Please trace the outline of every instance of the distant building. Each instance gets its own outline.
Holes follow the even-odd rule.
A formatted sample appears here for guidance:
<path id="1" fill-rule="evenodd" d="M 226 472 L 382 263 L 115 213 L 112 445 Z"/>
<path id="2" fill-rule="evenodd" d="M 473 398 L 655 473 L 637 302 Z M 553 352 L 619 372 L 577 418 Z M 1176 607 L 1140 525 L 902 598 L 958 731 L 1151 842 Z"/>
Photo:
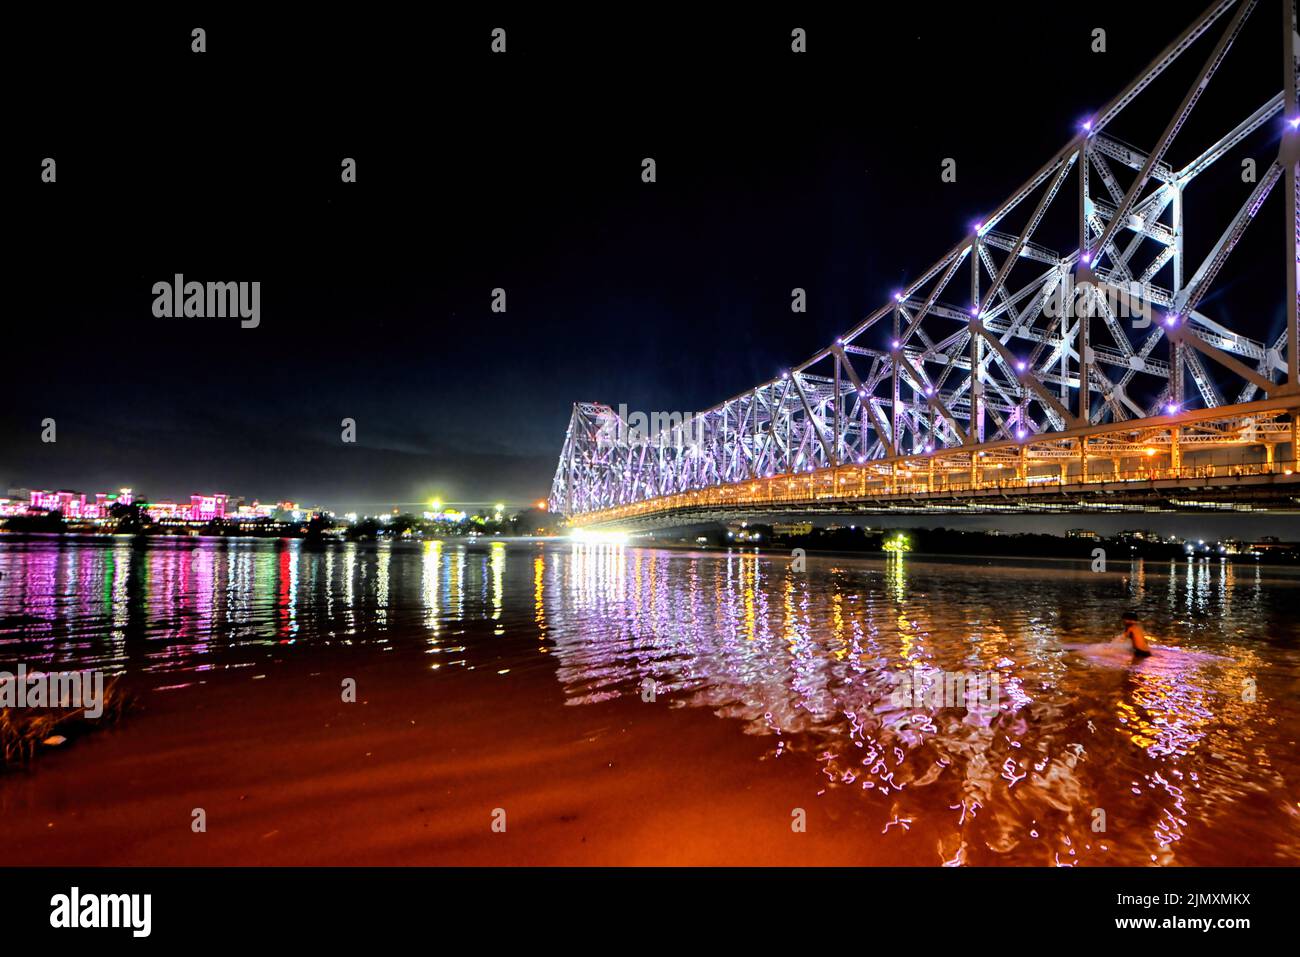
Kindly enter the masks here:
<path id="1" fill-rule="evenodd" d="M 1290 544 L 1280 542 L 1277 536 L 1263 536 L 1260 541 L 1251 546 L 1253 551 L 1287 551 L 1295 547 Z"/>
<path id="2" fill-rule="evenodd" d="M 215 519 L 224 519 L 228 495 L 221 493 L 210 495 L 193 494 L 191 498 L 190 517 L 192 521 L 211 521 Z"/>
<path id="3" fill-rule="evenodd" d="M 116 493 L 95 493 L 93 500 L 88 500 L 86 494 L 68 490 L 32 490 L 26 503 L 8 500 L 0 512 L 5 515 L 26 514 L 34 512 L 59 512 L 67 520 L 91 521 L 102 520 L 108 517 L 113 503 L 131 504 L 132 498 L 132 489 L 123 489 Z"/>
<path id="4" fill-rule="evenodd" d="M 298 521 L 320 512 L 287 502 L 276 505 L 244 504 L 244 499 L 233 499 L 225 493 L 194 493 L 187 505 L 171 501 L 139 502 L 145 512 L 156 522 L 181 523 L 205 523 L 218 520 L 251 521 L 268 519 L 281 512 L 283 521 Z M 59 512 L 65 520 L 86 523 L 100 523 L 112 518 L 112 506 L 137 504 L 132 488 L 123 488 L 114 493 L 95 493 L 91 496 L 71 490 L 10 490 L 8 495 L 0 498 L 0 518 L 25 515 Z"/>
<path id="5" fill-rule="evenodd" d="M 727 524 L 727 539 L 738 542 L 759 542 L 766 538 L 757 526 L 752 528 L 746 520 L 738 523 L 734 522 Z"/>
<path id="6" fill-rule="evenodd" d="M 773 534 L 779 536 L 802 536 L 811 534 L 814 525 L 810 522 L 780 523 L 773 523 L 772 528 Z"/>
<path id="7" fill-rule="evenodd" d="M 1070 529 L 1065 532 L 1067 538 L 1088 539 L 1096 539 L 1099 537 L 1095 531 L 1087 529 Z"/>
<path id="8" fill-rule="evenodd" d="M 150 502 L 145 506 L 145 510 L 154 521 L 183 522 L 208 522 L 225 518 L 228 496 L 224 493 L 215 493 L 210 495 L 192 494 L 188 505 L 168 501 Z"/>

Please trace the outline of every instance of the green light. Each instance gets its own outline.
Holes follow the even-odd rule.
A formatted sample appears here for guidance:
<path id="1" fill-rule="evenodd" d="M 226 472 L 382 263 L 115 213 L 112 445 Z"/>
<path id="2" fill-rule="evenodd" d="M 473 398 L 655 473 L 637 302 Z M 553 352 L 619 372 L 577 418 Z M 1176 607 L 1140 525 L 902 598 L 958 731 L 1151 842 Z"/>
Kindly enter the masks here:
<path id="1" fill-rule="evenodd" d="M 911 550 L 911 545 L 909 537 L 902 533 L 897 533 L 883 543 L 882 548 L 884 551 L 898 553 L 906 552 Z"/>

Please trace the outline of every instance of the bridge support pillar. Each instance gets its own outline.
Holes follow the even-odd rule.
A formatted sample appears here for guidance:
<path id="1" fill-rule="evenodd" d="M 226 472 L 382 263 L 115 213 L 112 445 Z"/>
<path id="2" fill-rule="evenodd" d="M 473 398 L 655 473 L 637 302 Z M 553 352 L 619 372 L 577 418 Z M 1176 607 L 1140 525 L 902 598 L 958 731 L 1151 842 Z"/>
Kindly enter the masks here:
<path id="1" fill-rule="evenodd" d="M 979 479 L 978 460 L 978 452 L 970 452 L 970 484 L 973 490 L 978 484 Z"/>
<path id="2" fill-rule="evenodd" d="M 1016 476 L 1018 481 L 1023 484 L 1027 480 L 1028 456 L 1028 450 L 1027 445 L 1022 445 L 1020 449 L 1019 462 L 1018 461 Z"/>
<path id="3" fill-rule="evenodd" d="M 1086 437 L 1080 437 L 1079 442 L 1080 481 L 1087 482 L 1089 475 L 1088 470 L 1087 441 Z"/>
<path id="4" fill-rule="evenodd" d="M 1275 459 L 1275 446 L 1270 443 L 1265 444 L 1266 462 L 1269 471 L 1273 470 Z"/>
<path id="5" fill-rule="evenodd" d="M 1181 468 L 1181 450 L 1180 445 L 1181 431 L 1181 427 L 1172 427 L 1170 435 L 1170 468 L 1176 472 Z"/>

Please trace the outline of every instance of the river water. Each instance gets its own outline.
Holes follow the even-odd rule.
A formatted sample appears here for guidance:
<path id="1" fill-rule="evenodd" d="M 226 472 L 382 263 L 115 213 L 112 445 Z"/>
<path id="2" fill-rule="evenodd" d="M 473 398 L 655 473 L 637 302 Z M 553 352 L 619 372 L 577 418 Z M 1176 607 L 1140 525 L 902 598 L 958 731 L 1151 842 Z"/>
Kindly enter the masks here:
<path id="1" fill-rule="evenodd" d="M 1040 560 L 809 556 L 804 568 L 784 554 L 648 549 L 609 544 L 457 543 L 334 545 L 315 552 L 294 541 L 71 539 L 0 542 L 0 670 L 94 668 L 125 673 L 133 684 L 196 694 L 204 672 L 263 664 L 328 648 L 421 651 L 437 673 L 476 668 L 546 670 L 563 693 L 546 702 L 499 693 L 520 722 L 545 722 L 552 707 L 598 708 L 636 698 L 715 715 L 744 744 L 761 739 L 765 756 L 803 755 L 823 792 L 851 793 L 885 823 L 879 832 L 847 831 L 842 840 L 888 842 L 907 832 L 926 834 L 921 864 L 1300 864 L 1300 574 L 1291 570 L 1225 562 L 1116 563 L 1096 574 L 1084 563 Z M 987 701 L 899 699 L 900 675 L 996 679 L 996 695 Z M 1114 643 L 1122 610 L 1138 610 L 1157 651 L 1139 662 Z M 760 788 L 768 766 L 755 762 L 752 782 Z"/>

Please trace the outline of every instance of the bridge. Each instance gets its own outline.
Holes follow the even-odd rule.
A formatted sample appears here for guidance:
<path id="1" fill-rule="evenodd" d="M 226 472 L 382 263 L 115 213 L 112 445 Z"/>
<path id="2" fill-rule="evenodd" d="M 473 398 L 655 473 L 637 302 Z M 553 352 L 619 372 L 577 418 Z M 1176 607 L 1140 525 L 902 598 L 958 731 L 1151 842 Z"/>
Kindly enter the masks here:
<path id="1" fill-rule="evenodd" d="M 549 506 L 576 526 L 652 527 L 774 513 L 1231 510 L 1300 511 L 1300 402 L 1298 161 L 1300 157 L 1296 0 L 1216 0 L 1109 103 L 1081 123 L 1076 135 L 952 249 L 830 345 L 779 376 L 695 415 L 624 416 L 597 402 L 575 403 L 554 479 Z M 1181 166 L 1170 159 L 1177 136 L 1211 82 L 1232 68 L 1255 78 L 1276 72 L 1281 88 L 1262 102 L 1243 102 L 1212 141 L 1191 145 Z M 1262 290 L 1272 307 L 1231 307 L 1242 283 L 1216 283 L 1247 231 L 1265 233 L 1266 261 L 1278 260 L 1275 288 Z M 1151 103 L 1153 81 L 1179 60 L 1195 76 L 1176 103 Z M 1271 31 L 1279 59 L 1230 58 L 1230 51 L 1245 29 Z M 1145 148 L 1123 141 L 1113 132 L 1121 116 L 1156 117 Z M 1229 316 L 1270 318 L 1281 312 L 1280 331 L 1261 339 L 1233 329 Z M 1210 250 L 1196 261 L 1184 253 L 1192 218 Z M 1232 177 L 1193 191 L 1215 167 L 1234 169 Z"/>

